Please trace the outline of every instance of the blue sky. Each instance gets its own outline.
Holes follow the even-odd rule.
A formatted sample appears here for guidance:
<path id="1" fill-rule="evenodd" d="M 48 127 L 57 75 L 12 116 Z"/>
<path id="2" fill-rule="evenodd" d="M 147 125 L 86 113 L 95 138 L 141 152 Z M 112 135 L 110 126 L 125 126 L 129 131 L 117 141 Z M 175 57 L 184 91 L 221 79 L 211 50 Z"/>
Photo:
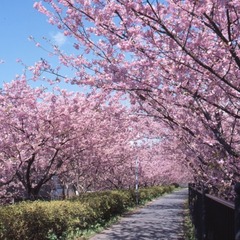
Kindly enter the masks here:
<path id="1" fill-rule="evenodd" d="M 35 46 L 34 42 L 28 40 L 29 36 L 33 36 L 39 43 L 44 43 L 43 37 L 45 37 L 57 44 L 65 48 L 70 44 L 66 38 L 60 33 L 56 27 L 49 24 L 46 17 L 33 8 L 34 0 L 0 0 L 0 29 L 1 33 L 0 42 L 0 60 L 4 60 L 4 64 L 0 64 L 0 88 L 4 82 L 9 82 L 13 80 L 17 74 L 22 74 L 24 67 L 15 60 L 20 59 L 27 65 L 32 65 L 41 58 L 49 59 L 48 54 L 41 49 Z"/>

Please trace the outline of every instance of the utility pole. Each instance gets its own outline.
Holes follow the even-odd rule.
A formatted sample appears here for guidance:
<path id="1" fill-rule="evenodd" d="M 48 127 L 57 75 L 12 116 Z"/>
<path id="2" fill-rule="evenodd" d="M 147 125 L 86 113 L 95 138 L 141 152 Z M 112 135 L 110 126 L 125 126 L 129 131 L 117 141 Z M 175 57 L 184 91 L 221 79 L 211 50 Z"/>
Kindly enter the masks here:
<path id="1" fill-rule="evenodd" d="M 139 202 L 139 184 L 138 180 L 139 182 L 138 178 L 139 164 L 138 157 L 136 158 L 135 167 L 135 179 L 136 183 L 135 187 L 136 199 L 136 203 L 138 206 Z"/>

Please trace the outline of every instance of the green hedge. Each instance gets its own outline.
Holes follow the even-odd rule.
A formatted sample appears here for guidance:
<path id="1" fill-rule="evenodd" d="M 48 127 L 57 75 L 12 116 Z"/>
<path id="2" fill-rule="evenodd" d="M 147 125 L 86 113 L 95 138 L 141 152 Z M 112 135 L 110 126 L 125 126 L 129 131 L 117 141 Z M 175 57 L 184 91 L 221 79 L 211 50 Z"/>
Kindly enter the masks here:
<path id="1" fill-rule="evenodd" d="M 57 239 L 67 239 L 67 234 L 77 232 L 93 228 L 97 224 L 103 224 L 114 216 L 120 215 L 130 207 L 134 207 L 136 203 L 135 191 L 130 191 L 122 190 L 120 191 L 113 191 L 99 192 L 84 194 L 79 197 L 70 200 L 45 202 L 44 201 L 24 202 L 8 206 L 0 207 L 0 240 L 34 240 Z M 139 194 L 139 200 L 140 204 L 157 197 L 167 192 L 170 192 L 175 188 L 171 186 L 165 187 L 155 187 L 140 189 Z"/>

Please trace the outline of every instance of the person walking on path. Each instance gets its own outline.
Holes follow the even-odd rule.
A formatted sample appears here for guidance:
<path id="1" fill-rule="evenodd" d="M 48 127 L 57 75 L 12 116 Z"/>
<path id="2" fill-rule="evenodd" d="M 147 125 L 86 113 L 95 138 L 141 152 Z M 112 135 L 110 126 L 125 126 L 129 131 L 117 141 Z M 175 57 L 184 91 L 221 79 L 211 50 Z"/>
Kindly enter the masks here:
<path id="1" fill-rule="evenodd" d="M 184 188 L 163 196 L 157 199 L 143 207 L 139 209 L 134 213 L 124 217 L 117 223 L 100 233 L 91 238 L 91 240 L 184 240 L 183 233 L 183 221 L 184 203 L 186 202 L 188 194 L 188 189 Z"/>

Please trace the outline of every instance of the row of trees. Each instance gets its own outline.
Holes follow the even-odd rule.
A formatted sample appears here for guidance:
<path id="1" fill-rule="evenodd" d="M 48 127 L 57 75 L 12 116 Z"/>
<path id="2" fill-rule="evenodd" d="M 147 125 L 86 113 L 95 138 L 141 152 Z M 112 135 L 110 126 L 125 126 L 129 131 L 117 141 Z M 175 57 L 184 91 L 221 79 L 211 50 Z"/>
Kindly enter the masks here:
<path id="1" fill-rule="evenodd" d="M 136 160 L 138 158 L 138 172 L 140 184 L 145 185 L 159 184 L 164 182 L 169 183 L 180 180 L 184 181 L 189 175 L 181 176 L 181 166 L 177 165 L 174 170 L 169 162 L 172 160 L 159 155 L 158 151 L 164 141 L 156 139 L 156 133 L 152 134 L 149 125 L 154 123 L 145 118 L 134 115 L 128 107 L 121 104 L 119 94 L 108 96 L 108 100 L 97 92 L 89 94 L 72 93 L 56 88 L 54 93 L 42 88 L 31 88 L 24 77 L 5 85 L 0 94 L 0 129 L 1 133 L 0 148 L 0 198 L 4 201 L 14 198 L 38 199 L 42 194 L 46 194 L 46 189 L 55 183 L 65 186 L 71 186 L 74 190 L 79 192 L 93 190 L 134 187 L 135 182 Z M 151 137 L 154 141 L 145 140 Z M 167 164 L 163 168 L 163 161 Z M 158 177 L 164 177 L 164 181 Z"/>
<path id="2" fill-rule="evenodd" d="M 144 114 L 158 121 L 160 126 L 167 130 L 173 141 L 169 146 L 182 164 L 191 166 L 197 182 L 203 182 L 215 187 L 220 191 L 223 185 L 224 191 L 239 180 L 240 133 L 240 87 L 239 83 L 240 53 L 239 37 L 240 25 L 240 3 L 236 0 L 206 0 L 202 1 L 186 0 L 149 1 L 133 0 L 112 0 L 108 1 L 94 0 L 85 1 L 79 0 L 45 0 L 44 3 L 36 2 L 33 6 L 47 16 L 50 23 L 55 25 L 74 41 L 72 54 L 66 54 L 55 46 L 52 53 L 59 56 L 59 64 L 72 69 L 75 77 L 64 77 L 66 81 L 81 85 L 85 84 L 101 89 L 103 93 L 114 90 L 130 95 L 130 100 L 134 107 L 140 114 Z M 44 60 L 37 63 L 34 69 L 34 78 L 39 78 L 42 71 L 54 73 L 59 80 L 60 74 Z"/>

